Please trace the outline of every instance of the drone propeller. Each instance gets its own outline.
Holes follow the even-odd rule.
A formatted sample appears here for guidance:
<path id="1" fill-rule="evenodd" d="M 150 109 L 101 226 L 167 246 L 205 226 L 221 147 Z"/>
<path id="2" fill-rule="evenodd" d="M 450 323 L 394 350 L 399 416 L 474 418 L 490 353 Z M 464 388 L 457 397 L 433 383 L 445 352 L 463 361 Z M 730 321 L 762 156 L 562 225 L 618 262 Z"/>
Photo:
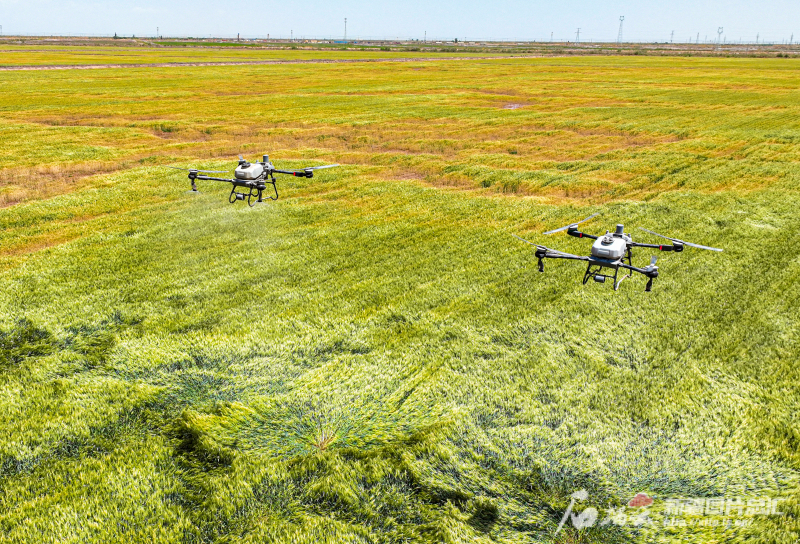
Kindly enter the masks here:
<path id="1" fill-rule="evenodd" d="M 718 252 L 722 252 L 722 249 L 705 246 L 691 243 L 659 234 L 657 233 L 641 227 L 638 227 L 642 230 L 649 233 L 662 238 L 685 245 L 701 249 L 709 250 Z"/>
<path id="2" fill-rule="evenodd" d="M 657 255 L 656 257 L 655 255 L 651 257 L 650 267 L 651 265 L 651 267 L 655 266 L 655 265 L 657 261 Z"/>
<path id="3" fill-rule="evenodd" d="M 311 171 L 330 168 L 339 166 L 339 164 L 330 164 L 332 165 L 328 165 L 313 167 L 309 167 L 302 169 L 305 171 Z"/>
<path id="4" fill-rule="evenodd" d="M 229 171 L 214 171 L 204 170 L 192 169 L 182 168 L 170 166 L 164 166 L 162 167 L 173 169 L 192 172 L 213 173 L 226 173 Z"/>
<path id="5" fill-rule="evenodd" d="M 547 250 L 550 248 L 536 244 L 518 236 L 514 234 L 511 235 L 524 242 L 543 250 Z"/>
<path id="6" fill-rule="evenodd" d="M 552 234 L 566 230 L 573 226 L 576 226 L 593 218 L 600 214 L 596 213 L 576 223 L 573 223 L 569 225 L 553 230 L 543 233 L 547 235 Z"/>

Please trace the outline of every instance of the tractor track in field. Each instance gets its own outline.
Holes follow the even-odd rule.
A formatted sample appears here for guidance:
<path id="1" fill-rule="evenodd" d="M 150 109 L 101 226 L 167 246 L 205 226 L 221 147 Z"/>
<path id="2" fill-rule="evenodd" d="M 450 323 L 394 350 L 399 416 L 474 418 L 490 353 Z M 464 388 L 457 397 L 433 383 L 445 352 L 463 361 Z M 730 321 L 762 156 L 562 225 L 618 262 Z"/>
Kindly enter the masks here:
<path id="1" fill-rule="evenodd" d="M 286 60 L 212 62 L 176 62 L 129 64 L 97 64 L 75 65 L 36 65 L 0 66 L 0 71 L 69 70 L 115 69 L 122 68 L 191 67 L 222 66 L 248 66 L 294 64 L 338 64 L 392 62 L 414 62 L 480 60 L 498 60 L 542 57 L 535 55 L 488 57 L 443 57 L 421 58 L 409 57 L 395 58 L 357 59 L 308 59 Z"/>

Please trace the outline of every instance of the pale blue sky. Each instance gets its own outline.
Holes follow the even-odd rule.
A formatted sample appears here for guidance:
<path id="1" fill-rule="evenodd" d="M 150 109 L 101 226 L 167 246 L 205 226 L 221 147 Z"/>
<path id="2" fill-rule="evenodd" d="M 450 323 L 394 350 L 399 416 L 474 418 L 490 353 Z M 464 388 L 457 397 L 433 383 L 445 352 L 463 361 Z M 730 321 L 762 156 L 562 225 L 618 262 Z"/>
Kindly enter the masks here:
<path id="1" fill-rule="evenodd" d="M 800 0 L 765 0 L 760 2 L 739 0 L 652 0 L 622 1 L 561 0 L 549 2 L 534 0 L 495 0 L 490 2 L 469 0 L 428 2 L 416 0 L 148 0 L 0 0 L 0 22 L 4 34 L 29 34 L 154 35 L 158 26 L 164 36 L 234 36 L 239 32 L 245 37 L 289 37 L 291 30 L 295 37 L 342 37 L 346 17 L 349 38 L 422 38 L 427 30 L 428 39 L 496 39 L 549 40 L 552 32 L 556 40 L 575 39 L 576 28 L 581 27 L 581 39 L 616 40 L 620 15 L 625 15 L 624 38 L 631 41 L 668 41 L 673 30 L 677 41 L 713 38 L 721 25 L 728 41 L 764 39 L 781 42 L 795 33 L 795 41 L 800 40 Z"/>

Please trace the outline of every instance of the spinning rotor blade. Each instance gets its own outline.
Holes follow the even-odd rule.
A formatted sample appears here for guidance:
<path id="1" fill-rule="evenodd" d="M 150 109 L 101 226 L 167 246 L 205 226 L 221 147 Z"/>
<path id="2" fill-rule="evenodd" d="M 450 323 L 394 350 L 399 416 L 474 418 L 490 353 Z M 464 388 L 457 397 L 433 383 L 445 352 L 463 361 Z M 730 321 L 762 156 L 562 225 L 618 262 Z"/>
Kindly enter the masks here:
<path id="1" fill-rule="evenodd" d="M 599 213 L 596 213 L 576 223 L 572 223 L 569 225 L 553 230 L 543 233 L 546 235 L 552 234 L 563 231 L 568 229 L 572 226 L 574 225 L 578 225 L 591 219 L 599 215 Z"/>
<path id="2" fill-rule="evenodd" d="M 657 255 L 656 257 L 655 255 L 651 257 L 651 260 L 650 265 L 651 267 L 655 266 L 657 259 Z"/>
<path id="3" fill-rule="evenodd" d="M 723 249 L 710 247 L 687 242 L 681 242 L 685 245 L 701 249 L 709 250 L 719 252 L 723 252 Z"/>
<path id="4" fill-rule="evenodd" d="M 641 228 L 639 229 L 654 235 L 671 241 L 678 241 L 677 239 L 671 238 L 657 233 L 649 230 L 642 227 L 638 227 Z"/>
<path id="5" fill-rule="evenodd" d="M 534 246 L 540 249 L 546 250 L 550 250 L 544 246 L 539 245 L 529 241 L 514 234 L 511 235 L 524 242 Z"/>
<path id="6" fill-rule="evenodd" d="M 162 167 L 173 169 L 185 171 L 195 172 L 212 173 L 226 173 L 229 171 L 213 171 L 205 170 L 191 169 L 183 168 L 168 166 L 164 166 Z"/>
<path id="7" fill-rule="evenodd" d="M 313 167 L 304 168 L 303 170 L 306 171 L 312 171 L 317 170 L 330 168 L 339 166 L 339 164 L 330 164 L 332 165 L 328 165 Z"/>
<path id="8" fill-rule="evenodd" d="M 722 252 L 722 249 L 705 246 L 687 242 L 678 239 L 665 236 L 641 227 L 638 227 L 642 230 L 649 233 L 662 238 L 685 245 L 701 249 L 709 250 L 718 252 Z"/>

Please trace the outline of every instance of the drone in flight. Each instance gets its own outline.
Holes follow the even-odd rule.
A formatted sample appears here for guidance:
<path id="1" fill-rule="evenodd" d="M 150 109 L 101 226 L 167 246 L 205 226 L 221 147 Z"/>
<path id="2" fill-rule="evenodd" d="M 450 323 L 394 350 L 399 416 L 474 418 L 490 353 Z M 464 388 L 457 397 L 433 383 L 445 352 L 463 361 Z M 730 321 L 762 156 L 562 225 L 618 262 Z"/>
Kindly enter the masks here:
<path id="1" fill-rule="evenodd" d="M 535 255 L 538 259 L 538 271 L 544 272 L 543 259 L 547 258 L 583 261 L 588 263 L 583 280 L 584 286 L 591 277 L 598 283 L 605 283 L 606 279 L 613 279 L 615 292 L 624 279 L 632 277 L 634 272 L 642 274 L 648 278 L 645 291 L 650 293 L 654 279 L 658 277 L 659 271 L 656 265 L 657 257 L 653 256 L 649 265 L 642 267 L 632 266 L 632 248 L 649 248 L 663 251 L 682 252 L 686 246 L 719 252 L 724 250 L 691 243 L 659 234 L 640 227 L 644 231 L 673 242 L 669 245 L 657 244 L 647 244 L 634 242 L 630 234 L 625 232 L 622 224 L 617 224 L 615 232 L 599 236 L 583 233 L 578 230 L 578 225 L 595 217 L 600 214 L 595 214 L 583 220 L 545 233 L 549 235 L 566 230 L 568 235 L 580 238 L 588 238 L 594 240 L 590 256 L 580 256 L 557 251 L 513 235 L 519 239 L 536 247 Z M 619 269 L 629 272 L 618 280 Z M 613 275 L 604 273 L 606 269 L 613 270 Z"/>
<path id="2" fill-rule="evenodd" d="M 229 171 L 216 171 L 180 168 L 171 166 L 165 167 L 189 172 L 188 177 L 191 182 L 191 192 L 198 193 L 196 180 L 204 180 L 226 182 L 232 185 L 229 201 L 232 204 L 238 201 L 246 201 L 251 208 L 259 203 L 263 203 L 267 200 L 278 200 L 275 174 L 291 175 L 297 177 L 312 178 L 316 170 L 325 169 L 340 166 L 336 164 L 304 168 L 300 170 L 277 170 L 269 160 L 268 156 L 264 155 L 262 161 L 251 163 L 245 160 L 242 155 L 239 155 L 239 162 L 234 171 L 234 179 L 228 179 L 208 176 L 202 174 L 220 174 L 225 173 Z M 268 184 L 273 186 L 274 196 L 263 196 Z"/>

